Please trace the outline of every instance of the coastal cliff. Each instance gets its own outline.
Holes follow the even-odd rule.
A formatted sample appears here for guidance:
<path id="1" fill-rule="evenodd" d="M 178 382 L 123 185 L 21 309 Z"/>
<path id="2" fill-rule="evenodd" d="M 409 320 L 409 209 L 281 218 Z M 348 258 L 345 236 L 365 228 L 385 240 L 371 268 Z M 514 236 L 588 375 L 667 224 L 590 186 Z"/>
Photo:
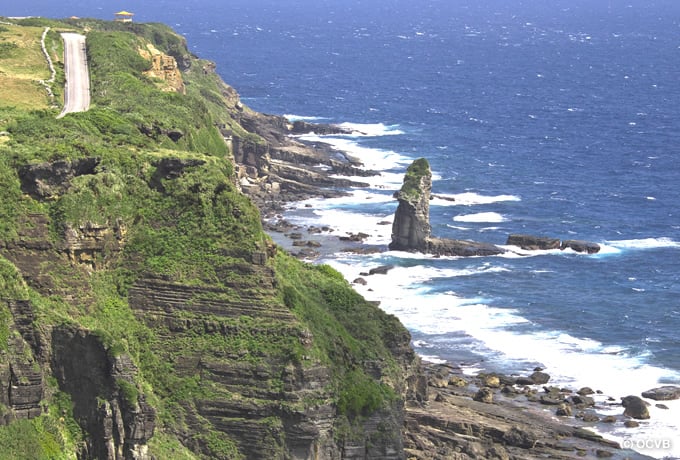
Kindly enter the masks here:
<path id="1" fill-rule="evenodd" d="M 332 172 L 357 173 L 355 161 L 295 141 L 288 135 L 316 129 L 252 111 L 241 103 L 236 92 L 217 77 L 213 64 L 190 55 L 183 38 L 160 24 L 122 24 L 91 20 L 54 21 L 32 17 L 7 24 L 0 33 L 40 34 L 45 26 L 86 32 L 93 101 L 91 110 L 58 119 L 52 109 L 30 112 L 1 104 L 0 180 L 2 184 L 0 243 L 0 446 L 10 458 L 149 459 L 198 458 L 225 459 L 253 458 L 404 459 L 403 433 L 405 400 L 425 400 L 427 390 L 419 360 L 410 347 L 410 335 L 398 321 L 355 293 L 341 275 L 328 267 L 305 265 L 278 249 L 262 230 L 260 213 L 253 200 L 266 207 L 328 187 L 355 185 L 352 181 L 330 178 Z M 17 47 L 16 59 L 28 59 L 31 50 Z"/>
<path id="2" fill-rule="evenodd" d="M 256 113 L 240 102 L 237 92 L 219 79 L 212 64 L 189 54 L 184 39 L 163 25 L 114 23 L 77 19 L 58 21 L 30 18 L 7 24 L 1 33 L 41 34 L 46 26 L 86 32 L 94 102 L 90 111 L 56 119 L 57 109 L 27 110 L 0 104 L 0 437 L 3 455 L 15 459 L 309 459 L 500 458 L 578 458 L 617 447 L 588 435 L 518 415 L 520 410 L 473 400 L 479 381 L 463 384 L 451 369 L 425 368 L 410 346 L 410 335 L 401 323 L 355 292 L 340 273 L 325 265 L 305 265 L 278 248 L 262 229 L 261 216 L 293 198 L 339 195 L 338 187 L 362 184 L 331 176 L 373 174 L 359 169 L 357 161 L 288 136 L 313 131 L 336 132 L 342 128 L 289 122 L 281 117 Z M 406 204 L 394 227 L 399 244 L 438 248 L 426 218 L 431 184 L 429 165 L 423 159 L 411 171 L 408 185 L 398 197 Z M 6 59 L 28 59 L 21 48 Z"/>

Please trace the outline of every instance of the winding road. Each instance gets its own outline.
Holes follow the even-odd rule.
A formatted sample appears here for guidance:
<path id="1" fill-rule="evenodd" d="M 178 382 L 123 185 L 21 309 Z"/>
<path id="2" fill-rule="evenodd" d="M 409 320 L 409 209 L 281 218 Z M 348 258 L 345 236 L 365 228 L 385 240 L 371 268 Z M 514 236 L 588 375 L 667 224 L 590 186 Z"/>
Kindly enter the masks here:
<path id="1" fill-rule="evenodd" d="M 83 112 L 88 110 L 90 105 L 90 96 L 89 73 L 87 63 L 85 36 L 74 33 L 61 33 L 64 42 L 65 74 L 66 81 L 64 101 L 64 107 L 58 118 L 62 117 L 68 113 L 77 112 Z"/>

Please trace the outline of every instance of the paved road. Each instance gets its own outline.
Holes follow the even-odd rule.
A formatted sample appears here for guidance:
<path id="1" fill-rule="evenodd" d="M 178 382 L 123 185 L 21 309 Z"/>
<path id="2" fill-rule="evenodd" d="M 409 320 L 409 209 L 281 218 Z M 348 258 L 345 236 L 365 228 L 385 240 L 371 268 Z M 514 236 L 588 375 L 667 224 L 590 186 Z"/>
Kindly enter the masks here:
<path id="1" fill-rule="evenodd" d="M 65 72 L 66 81 L 64 101 L 64 107 L 59 117 L 60 118 L 68 113 L 88 111 L 90 103 L 90 96 L 89 73 L 87 63 L 85 36 L 73 33 L 61 33 L 64 42 Z"/>

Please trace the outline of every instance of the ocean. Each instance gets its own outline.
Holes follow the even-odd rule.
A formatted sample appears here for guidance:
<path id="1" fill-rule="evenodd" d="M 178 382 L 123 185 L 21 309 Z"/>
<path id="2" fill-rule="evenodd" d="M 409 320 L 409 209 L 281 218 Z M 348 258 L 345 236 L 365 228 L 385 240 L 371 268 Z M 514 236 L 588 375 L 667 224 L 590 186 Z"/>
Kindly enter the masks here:
<path id="1" fill-rule="evenodd" d="M 616 399 L 664 384 L 680 384 L 680 11 L 680 2 L 672 0 L 546 0 L 542 1 L 402 0 L 299 0 L 104 2 L 42 0 L 3 6 L 2 15 L 91 16 L 108 19 L 121 8 L 131 11 L 143 22 L 166 22 L 186 37 L 193 53 L 216 62 L 219 74 L 241 94 L 243 102 L 259 111 L 326 123 L 342 123 L 357 130 L 353 136 L 305 136 L 309 140 L 320 140 L 361 159 L 367 168 L 380 170 L 367 189 L 350 190 L 351 196 L 293 204 L 285 218 L 300 225 L 330 225 L 336 234 L 363 232 L 371 235 L 366 242 L 386 248 L 378 254 L 335 253 L 322 258 L 352 281 L 373 266 L 394 264 L 388 276 L 374 275 L 356 289 L 401 319 L 412 333 L 415 350 L 431 362 L 449 361 L 472 373 L 483 370 L 525 374 L 540 365 L 559 386 L 590 386 Z M 435 199 L 430 206 L 433 235 L 503 244 L 510 233 L 523 233 L 597 242 L 603 249 L 593 256 L 559 251 L 515 251 L 510 255 L 474 258 L 439 258 L 386 250 L 392 227 L 377 223 L 391 219 L 397 205 L 391 194 L 400 187 L 406 166 L 416 158 L 427 157 L 434 172 L 433 193 L 455 200 Z M 671 439 L 671 450 L 641 449 L 646 455 L 680 457 L 680 401 L 669 401 L 667 410 L 650 406 L 651 418 L 633 432 L 619 424 L 599 431 L 616 440 Z M 621 407 L 614 407 L 604 414 L 621 414 Z"/>

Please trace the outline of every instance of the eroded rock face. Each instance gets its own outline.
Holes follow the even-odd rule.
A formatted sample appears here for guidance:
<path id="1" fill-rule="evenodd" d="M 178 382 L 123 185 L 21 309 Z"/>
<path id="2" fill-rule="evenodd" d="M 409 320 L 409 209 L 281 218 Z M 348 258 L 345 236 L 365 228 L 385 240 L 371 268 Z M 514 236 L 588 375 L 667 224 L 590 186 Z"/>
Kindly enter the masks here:
<path id="1" fill-rule="evenodd" d="M 507 245 L 517 246 L 525 250 L 553 250 L 558 249 L 560 250 L 571 249 L 576 252 L 592 254 L 599 252 L 600 247 L 597 243 L 580 240 L 561 240 L 558 238 L 520 234 L 510 234 L 506 242 Z"/>
<path id="2" fill-rule="evenodd" d="M 144 395 L 140 392 L 137 401 L 129 400 L 121 389 L 122 385 L 136 386 L 134 379 L 137 369 L 127 355 L 111 357 L 99 338 L 87 330 L 65 326 L 54 328 L 51 335 L 52 351 L 50 362 L 51 369 L 59 384 L 60 389 L 70 394 L 73 404 L 74 417 L 86 433 L 86 448 L 80 458 L 85 459 L 124 459 L 145 460 L 150 458 L 146 455 L 146 443 L 153 435 L 155 427 L 155 411 L 145 400 Z"/>
<path id="3" fill-rule="evenodd" d="M 92 157 L 74 160 L 64 160 L 26 165 L 20 168 L 19 173 L 22 191 L 30 195 L 36 199 L 46 199 L 53 198 L 65 192 L 70 185 L 71 179 L 78 176 L 96 174 L 96 169 L 100 162 L 99 158 Z"/>
<path id="4" fill-rule="evenodd" d="M 431 171 L 428 163 L 423 157 L 410 165 L 406 172 L 403 186 L 395 195 L 399 203 L 393 223 L 392 232 L 392 241 L 389 248 L 395 250 L 418 251 L 426 252 L 428 248 L 428 240 L 431 234 L 431 227 L 429 221 L 429 204 L 432 185 Z"/>
<path id="5" fill-rule="evenodd" d="M 444 256 L 485 256 L 501 254 L 504 250 L 492 244 L 472 241 L 438 238 L 431 236 L 431 227 L 429 221 L 429 202 L 431 198 L 432 176 L 429 164 L 426 159 L 422 158 L 413 162 L 407 170 L 402 188 L 395 195 L 399 202 L 393 223 L 392 232 L 392 240 L 389 246 L 391 250 L 417 251 Z"/>
<path id="6" fill-rule="evenodd" d="M 670 386 L 670 385 L 649 390 L 642 393 L 642 397 L 652 399 L 657 401 L 668 400 L 673 400 L 680 399 L 680 387 L 676 386 Z"/>
<path id="7" fill-rule="evenodd" d="M 635 419 L 649 419 L 650 417 L 649 411 L 647 407 L 647 403 L 639 397 L 630 395 L 622 398 L 622 404 L 625 409 L 624 415 Z"/>

